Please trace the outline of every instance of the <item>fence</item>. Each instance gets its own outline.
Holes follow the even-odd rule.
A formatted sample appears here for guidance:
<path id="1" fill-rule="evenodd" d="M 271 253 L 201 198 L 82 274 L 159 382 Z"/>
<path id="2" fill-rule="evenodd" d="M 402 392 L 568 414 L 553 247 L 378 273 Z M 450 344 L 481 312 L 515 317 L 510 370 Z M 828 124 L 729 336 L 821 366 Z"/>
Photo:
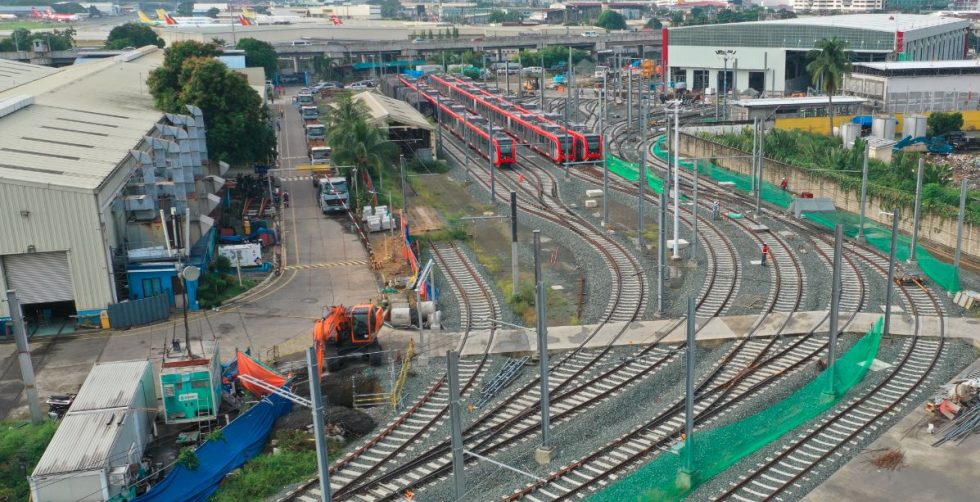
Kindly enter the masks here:
<path id="1" fill-rule="evenodd" d="M 170 315 L 170 308 L 169 299 L 166 294 L 156 295 L 156 296 L 109 305 L 108 314 L 111 327 L 115 329 L 125 329 L 135 326 L 168 319 Z"/>

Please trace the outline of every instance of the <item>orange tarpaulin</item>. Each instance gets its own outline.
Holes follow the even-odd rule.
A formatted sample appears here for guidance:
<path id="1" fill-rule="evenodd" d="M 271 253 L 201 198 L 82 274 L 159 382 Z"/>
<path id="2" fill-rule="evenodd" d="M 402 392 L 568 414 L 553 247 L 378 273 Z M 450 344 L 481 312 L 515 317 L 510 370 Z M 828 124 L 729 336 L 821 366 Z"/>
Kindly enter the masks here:
<path id="1" fill-rule="evenodd" d="M 240 375 L 248 375 L 256 379 L 261 380 L 277 388 L 281 387 L 287 382 L 287 378 L 261 364 L 242 352 L 237 353 L 238 370 Z M 262 398 L 270 393 L 268 391 L 249 382 L 239 379 L 241 385 L 257 396 Z"/>

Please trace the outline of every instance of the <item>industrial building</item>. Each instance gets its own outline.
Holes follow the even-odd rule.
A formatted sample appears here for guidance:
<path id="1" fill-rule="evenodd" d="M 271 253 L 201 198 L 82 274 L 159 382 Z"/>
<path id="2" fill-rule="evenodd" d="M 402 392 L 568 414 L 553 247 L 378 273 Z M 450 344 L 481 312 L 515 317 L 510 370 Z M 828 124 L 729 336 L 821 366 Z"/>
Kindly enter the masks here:
<path id="1" fill-rule="evenodd" d="M 920 62 L 916 61 L 857 63 L 853 65 L 852 74 L 844 76 L 843 91 L 852 95 L 868 98 L 874 110 L 892 113 L 977 110 L 980 106 L 980 60 L 956 60 L 946 61 Z"/>
<path id="2" fill-rule="evenodd" d="M 95 365 L 88 375 L 73 403 L 29 478 L 32 500 L 50 502 L 103 502 L 118 496 L 131 496 L 130 486 L 138 477 L 144 450 L 152 433 L 157 406 L 157 397 L 152 365 L 149 361 L 127 361 Z"/>
<path id="3" fill-rule="evenodd" d="M 229 166 L 208 164 L 203 117 L 199 109 L 190 106 L 186 114 L 166 114 L 154 109 L 145 81 L 150 71 L 162 63 L 162 50 L 150 46 L 115 57 L 55 70 L 28 64 L 5 62 L 5 69 L 17 71 L 18 77 L 1 81 L 0 93 L 0 221 L 0 287 L 16 289 L 31 335 L 47 330 L 54 334 L 75 328 L 75 322 L 97 324 L 101 314 L 110 304 L 165 294 L 174 306 L 183 286 L 177 275 L 181 264 L 207 265 L 214 247 L 214 220 L 220 210 L 221 175 Z M 187 282 L 188 306 L 196 306 L 196 281 Z M 7 303 L 0 303 L 0 323 L 10 315 Z"/>
<path id="4" fill-rule="evenodd" d="M 807 91 L 813 84 L 806 70 L 808 62 L 807 54 L 820 40 L 837 37 L 848 42 L 855 62 L 881 62 L 891 60 L 927 61 L 958 60 L 964 57 L 971 23 L 964 19 L 897 14 L 862 14 L 801 18 L 755 22 L 680 27 L 664 30 L 663 45 L 664 66 L 668 69 L 667 79 L 672 85 L 696 92 L 711 93 L 726 89 L 737 94 L 748 91 L 772 97 Z"/>
<path id="5" fill-rule="evenodd" d="M 353 99 L 362 104 L 367 111 L 369 116 L 368 121 L 386 131 L 388 139 L 394 142 L 408 158 L 414 158 L 420 154 L 423 159 L 431 159 L 432 134 L 435 128 L 428 121 L 425 116 L 405 101 L 392 98 L 375 92 L 366 91 L 354 95 Z"/>
<path id="6" fill-rule="evenodd" d="M 763 121 L 789 117 L 800 118 L 822 116 L 827 116 L 831 100 L 826 96 L 812 96 L 808 97 L 797 97 L 754 99 L 741 100 L 732 103 L 731 120 L 744 121 L 756 119 Z M 835 116 L 852 115 L 859 113 L 866 101 L 862 98 L 850 96 L 835 96 L 832 100 Z"/>
<path id="7" fill-rule="evenodd" d="M 794 11 L 799 12 L 845 12 L 849 13 L 868 12 L 882 10 L 884 6 L 884 0 L 794 0 L 792 3 Z"/>

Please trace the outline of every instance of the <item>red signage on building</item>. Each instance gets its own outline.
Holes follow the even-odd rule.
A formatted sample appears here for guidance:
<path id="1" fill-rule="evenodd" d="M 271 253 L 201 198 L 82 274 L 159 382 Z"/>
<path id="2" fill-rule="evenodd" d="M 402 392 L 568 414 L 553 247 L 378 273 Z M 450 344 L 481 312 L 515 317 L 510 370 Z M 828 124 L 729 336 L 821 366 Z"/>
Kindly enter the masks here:
<path id="1" fill-rule="evenodd" d="M 900 53 L 904 52 L 904 32 L 898 31 L 896 34 L 896 45 L 895 52 Z"/>

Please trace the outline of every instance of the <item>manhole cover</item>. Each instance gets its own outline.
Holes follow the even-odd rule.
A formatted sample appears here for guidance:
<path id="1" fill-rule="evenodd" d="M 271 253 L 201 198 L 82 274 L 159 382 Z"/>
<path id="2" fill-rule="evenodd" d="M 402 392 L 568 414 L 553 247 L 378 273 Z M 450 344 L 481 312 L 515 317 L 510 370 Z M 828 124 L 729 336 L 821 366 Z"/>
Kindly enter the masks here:
<path id="1" fill-rule="evenodd" d="M 218 325 L 218 331 L 222 334 L 226 334 L 234 330 L 235 326 L 231 324 L 227 323 L 222 323 Z"/>

